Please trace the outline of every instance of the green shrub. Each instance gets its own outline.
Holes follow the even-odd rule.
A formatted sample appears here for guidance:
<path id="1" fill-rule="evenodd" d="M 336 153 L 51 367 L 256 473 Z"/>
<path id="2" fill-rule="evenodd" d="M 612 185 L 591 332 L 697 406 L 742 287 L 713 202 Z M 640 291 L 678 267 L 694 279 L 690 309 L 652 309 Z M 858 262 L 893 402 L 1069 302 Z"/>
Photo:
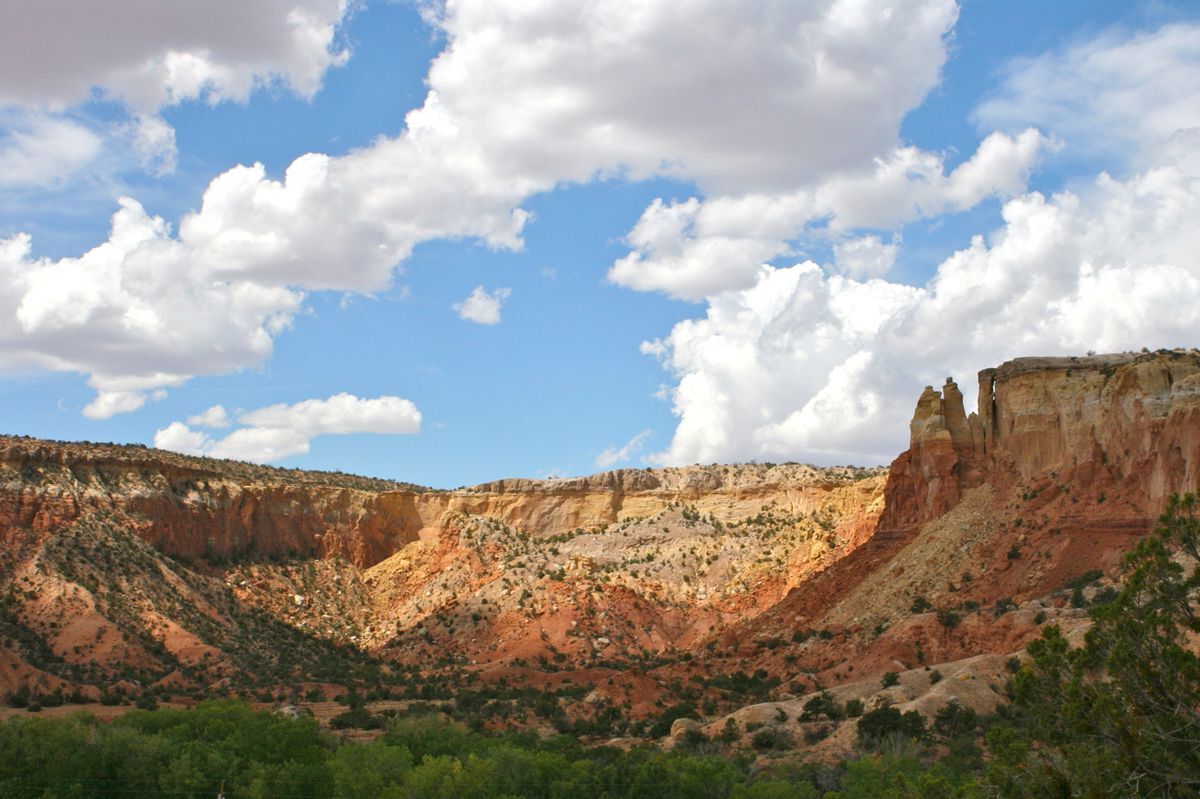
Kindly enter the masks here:
<path id="1" fill-rule="evenodd" d="M 844 712 L 833 697 L 827 692 L 823 691 L 812 698 L 804 705 L 800 717 L 800 721 L 810 721 L 817 720 L 823 717 L 830 720 L 839 720 L 844 718 Z"/>
<path id="2" fill-rule="evenodd" d="M 949 609 L 938 610 L 936 615 L 937 621 L 946 629 L 952 629 L 958 626 L 961 620 L 959 614 Z"/>
<path id="3" fill-rule="evenodd" d="M 893 707 L 884 707 L 866 713 L 857 722 L 858 736 L 861 744 L 869 748 L 877 747 L 886 737 L 897 736 L 919 741 L 926 737 L 926 724 L 924 718 L 914 710 L 902 714 L 899 710 Z"/>
<path id="4" fill-rule="evenodd" d="M 360 705 L 335 716 L 329 722 L 330 727 L 337 730 L 350 729 L 383 729 L 385 725 L 385 719 L 372 713 L 366 708 Z"/>
<path id="5" fill-rule="evenodd" d="M 751 740 L 751 745 L 758 751 L 772 750 L 784 750 L 790 748 L 792 744 L 791 735 L 784 729 L 777 727 L 767 727 L 755 733 Z"/>
<path id="6" fill-rule="evenodd" d="M 1195 495 L 1172 497 L 1153 534 L 1137 544 L 1122 565 L 1123 586 L 1116 597 L 1089 610 L 1093 623 L 1081 647 L 1073 647 L 1056 625 L 1050 625 L 1026 648 L 1031 659 L 1014 677 L 1013 692 L 1019 725 L 990 730 L 987 741 L 994 755 L 988 776 L 1001 796 L 1110 796 L 1147 797 L 1196 795 L 1200 761 L 1200 662 L 1193 645 L 1197 626 L 1193 605 L 1200 592 L 1200 568 L 1179 565 L 1180 552 L 1193 563 L 1200 559 L 1200 502 Z"/>
<path id="7" fill-rule="evenodd" d="M 934 732 L 939 736 L 945 739 L 974 735 L 979 723 L 978 716 L 975 711 L 962 705 L 957 700 L 953 700 L 939 710 L 934 719 L 932 727 Z"/>

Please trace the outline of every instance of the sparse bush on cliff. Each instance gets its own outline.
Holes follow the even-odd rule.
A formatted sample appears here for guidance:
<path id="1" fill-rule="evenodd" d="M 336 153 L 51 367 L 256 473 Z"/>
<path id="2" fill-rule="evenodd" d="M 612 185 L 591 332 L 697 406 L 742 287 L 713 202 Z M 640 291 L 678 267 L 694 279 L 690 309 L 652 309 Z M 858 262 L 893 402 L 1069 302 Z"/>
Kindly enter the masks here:
<path id="1" fill-rule="evenodd" d="M 959 614 L 952 610 L 948 609 L 942 609 L 937 612 L 936 616 L 937 620 L 942 627 L 948 630 L 957 627 L 961 621 Z"/>
<path id="2" fill-rule="evenodd" d="M 785 730 L 778 727 L 768 727 L 760 730 L 751 737 L 751 745 L 758 750 L 781 750 L 790 748 L 792 743 L 792 736 Z"/>
<path id="3" fill-rule="evenodd" d="M 827 692 L 823 691 L 805 703 L 800 717 L 801 721 L 812 721 L 824 718 L 835 721 L 843 719 L 845 714 L 834 698 Z"/>

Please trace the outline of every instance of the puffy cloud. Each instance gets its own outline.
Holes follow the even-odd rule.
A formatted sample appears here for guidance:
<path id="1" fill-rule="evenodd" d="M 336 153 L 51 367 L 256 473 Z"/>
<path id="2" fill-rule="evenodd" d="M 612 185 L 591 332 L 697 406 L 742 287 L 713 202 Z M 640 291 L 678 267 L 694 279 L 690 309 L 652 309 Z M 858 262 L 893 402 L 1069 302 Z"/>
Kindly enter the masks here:
<path id="1" fill-rule="evenodd" d="M 206 190 L 200 210 L 182 219 L 178 241 L 187 248 L 189 263 L 223 277 L 249 279 L 264 284 L 369 292 L 388 287 L 394 269 L 419 241 L 474 235 L 496 248 L 517 248 L 527 213 L 512 209 L 522 192 L 490 183 L 474 160 L 458 161 L 444 141 L 435 136 L 426 146 L 423 130 L 411 131 L 407 136 L 340 158 L 308 153 L 291 164 L 281 182 L 267 178 L 261 165 L 234 168 L 215 179 Z"/>
<path id="2" fill-rule="evenodd" d="M 347 393 L 340 393 L 323 400 L 312 399 L 290 405 L 279 404 L 239 414 L 238 423 L 245 425 L 220 438 L 213 438 L 180 422 L 174 422 L 156 432 L 153 444 L 159 448 L 191 454 L 256 462 L 268 462 L 308 453 L 311 439 L 317 436 L 358 433 L 395 434 L 415 434 L 420 430 L 421 414 L 411 401 L 393 396 L 363 399 Z M 215 406 L 187 421 L 192 425 L 227 426 L 225 412 L 221 406 Z M 215 420 L 226 424 L 214 425 Z"/>
<path id="3" fill-rule="evenodd" d="M 707 193 L 783 188 L 822 179 L 832 171 L 859 166 L 894 145 L 901 118 L 936 84 L 946 52 L 944 38 L 958 16 L 952 0 L 844 0 L 822 3 L 779 3 L 763 0 L 732 4 L 718 0 L 593 0 L 573 4 L 450 0 L 435 22 L 446 31 L 449 46 L 434 62 L 428 79 L 441 107 L 495 159 L 518 173 L 551 183 L 619 171 L 636 178 L 665 174 L 696 180 Z"/>
<path id="4" fill-rule="evenodd" d="M 421 414 L 410 401 L 392 396 L 384 396 L 374 399 L 361 399 L 347 393 L 339 393 L 325 400 L 308 400 L 291 405 L 279 404 L 241 414 L 238 419 L 241 423 L 261 428 L 294 429 L 308 436 L 367 432 L 374 433 L 407 434 L 419 432 Z"/>
<path id="5" fill-rule="evenodd" d="M 190 430 L 188 426 L 181 422 L 176 421 L 171 423 L 165 428 L 156 431 L 154 438 L 154 446 L 161 449 L 188 454 L 205 454 L 206 447 L 210 444 L 210 440 L 203 432 Z"/>
<path id="6" fill-rule="evenodd" d="M 273 337 L 290 323 L 303 298 L 299 292 L 242 280 L 220 278 L 204 270 L 188 267 L 186 246 L 171 237 L 165 221 L 148 215 L 135 201 L 124 200 L 114 216 L 110 240 L 79 257 L 54 260 L 32 258 L 30 238 L 22 234 L 0 242 L 0 369 L 42 368 L 86 373 L 99 396 L 84 412 L 95 419 L 140 408 L 148 391 L 182 384 L 190 375 L 226 372 L 264 360 L 272 351 Z"/>
<path id="7" fill-rule="evenodd" d="M 975 370 L 1020 355 L 1112 351 L 1193 343 L 1200 321 L 1200 233 L 1193 222 L 1200 213 L 1200 178 L 1175 167 L 1159 167 L 1122 182 L 1104 175 L 1084 191 L 1046 197 L 1034 192 L 1010 200 L 1003 207 L 1004 226 L 989 240 L 981 236 L 943 262 L 927 285 L 915 287 L 874 279 L 863 282 L 827 272 L 811 261 L 786 268 L 760 267 L 754 286 L 710 297 L 706 317 L 678 323 L 666 338 L 643 346 L 679 378 L 671 397 L 680 422 L 670 446 L 654 458 L 664 464 L 786 457 L 827 462 L 886 461 L 905 446 L 905 422 L 921 384 L 956 374 L 969 397 Z"/>
<path id="8" fill-rule="evenodd" d="M 987 135 L 971 157 L 947 173 L 942 156 L 911 147 L 896 148 L 887 159 L 877 160 L 872 171 L 837 177 L 817 189 L 818 208 L 831 217 L 830 226 L 835 232 L 864 227 L 892 228 L 910 221 L 968 209 L 989 198 L 1009 198 L 1024 191 L 1031 170 L 1044 150 L 1057 147 L 1058 143 L 1034 128 L 1028 128 L 1014 135 L 998 132 Z"/>
<path id="9" fill-rule="evenodd" d="M 200 451 L 193 454 L 202 454 L 212 457 L 263 463 L 280 460 L 294 456 L 306 454 L 310 448 L 310 439 L 302 433 L 292 429 L 250 427 L 236 430 L 219 440 L 205 442 Z"/>
<path id="10" fill-rule="evenodd" d="M 696 198 L 667 204 L 658 198 L 645 210 L 626 240 L 635 250 L 614 263 L 608 274 L 610 282 L 641 291 L 662 290 L 677 298 L 696 300 L 723 290 L 749 284 L 760 263 L 788 252 L 787 233 L 781 230 L 773 236 L 759 220 L 745 227 L 730 223 L 726 213 L 740 214 L 747 205 L 773 205 L 780 216 L 795 213 L 789 206 L 799 198 L 784 198 L 778 204 L 760 196 L 738 200 L 717 199 L 703 204 Z"/>
<path id="11" fill-rule="evenodd" d="M 751 286 L 762 262 L 791 253 L 793 241 L 806 236 L 838 237 L 859 228 L 892 228 L 911 220 L 969 208 L 990 197 L 1011 197 L 1023 191 L 1031 169 L 1043 150 L 1058 145 L 1033 128 L 1012 136 L 997 132 L 986 137 L 971 158 L 946 173 L 944 157 L 912 147 L 898 147 L 866 168 L 834 175 L 818 185 L 780 194 L 719 195 L 702 202 L 694 198 L 668 204 L 657 198 L 646 210 L 627 238 L 633 251 L 615 262 L 608 275 L 611 282 L 641 291 L 661 291 L 681 299 L 698 300 L 721 291 Z"/>
<path id="12" fill-rule="evenodd" d="M 894 264 L 898 247 L 897 243 L 884 244 L 878 235 L 871 235 L 837 242 L 833 245 L 836 267 L 839 272 L 849 277 L 860 280 L 885 276 Z"/>
<path id="13" fill-rule="evenodd" d="M 456 311 L 461 319 L 485 325 L 494 325 L 501 321 L 501 305 L 511 294 L 511 290 L 507 288 L 498 288 L 489 294 L 482 286 L 477 286 L 462 302 L 453 304 L 452 308 Z"/>
<path id="14" fill-rule="evenodd" d="M 106 3 L 74 3 L 69 0 L 42 0 L 10 7 L 0 34 L 0 104 L 57 111 L 88 100 L 93 91 L 124 104 L 134 115 L 141 152 L 160 167 L 170 168 L 174 154 L 173 131 L 156 115 L 161 108 L 187 101 L 244 101 L 256 87 L 279 84 L 306 98 L 315 94 L 327 69 L 345 62 L 348 52 L 335 46 L 335 33 L 347 10 L 346 0 L 213 0 L 204 3 L 165 4 L 151 0 L 129 0 L 116 7 Z"/>
<path id="15" fill-rule="evenodd" d="M 608 447 L 596 457 L 594 464 L 596 468 L 607 469 L 619 463 L 627 462 L 642 450 L 648 438 L 652 435 L 653 431 L 648 429 L 640 432 L 619 447 Z"/>
<path id="16" fill-rule="evenodd" d="M 32 259 L 27 236 L 2 243 L 14 281 L 0 287 L 0 369 L 20 364 L 84 372 L 98 392 L 139 392 L 177 385 L 194 375 L 228 371 L 262 362 L 303 299 L 300 290 L 378 291 L 388 287 L 395 269 L 420 241 L 473 237 L 494 248 L 518 249 L 529 214 L 519 207 L 524 198 L 563 183 L 614 175 L 664 175 L 694 180 L 705 193 L 770 192 L 823 180 L 839 170 L 858 169 L 894 145 L 901 118 L 936 84 L 957 10 L 954 0 L 841 0 L 832 3 L 600 0 L 574 4 L 452 0 L 427 12 L 448 42 L 429 70 L 427 98 L 406 117 L 405 131 L 343 156 L 304 155 L 275 180 L 259 165 L 235 167 L 210 182 L 198 210 L 181 219 L 177 233 L 125 200 L 109 241 L 82 256 L 52 262 Z M 169 152 L 172 133 L 154 113 L 166 103 L 244 99 L 256 85 L 277 81 L 303 94 L 315 91 L 325 70 L 346 56 L 331 43 L 347 6 L 340 0 L 269 0 L 170 10 L 141 0 L 120 16 L 87 9 L 64 16 L 58 0 L 19 11 L 0 38 L 0 101 L 67 106 L 98 85 L 134 109 L 136 145 L 149 154 Z M 713 279 L 705 266 L 715 260 L 741 258 L 736 285 L 748 285 L 760 260 L 781 252 L 789 230 L 782 222 L 752 249 L 744 228 L 730 224 L 725 239 L 709 241 L 639 287 L 680 285 L 677 295 L 693 297 L 731 285 L 728 278 Z M 114 395 L 96 406 L 100 414 L 134 407 L 133 399 Z M 34 59 L 20 57 L 42 40 L 51 44 Z M 774 209 L 768 217 L 804 214 Z M 122 36 L 99 35 L 120 25 Z"/>
<path id="17" fill-rule="evenodd" d="M 200 426 L 218 429 L 229 427 L 231 423 L 226 410 L 222 405 L 218 404 L 210 407 L 201 413 L 187 418 L 187 425 Z"/>
<path id="18" fill-rule="evenodd" d="M 140 391 L 100 391 L 93 400 L 84 407 L 82 411 L 83 415 L 92 419 L 105 419 L 115 415 L 132 412 L 139 409 L 145 404 L 147 397 L 145 393 Z"/>

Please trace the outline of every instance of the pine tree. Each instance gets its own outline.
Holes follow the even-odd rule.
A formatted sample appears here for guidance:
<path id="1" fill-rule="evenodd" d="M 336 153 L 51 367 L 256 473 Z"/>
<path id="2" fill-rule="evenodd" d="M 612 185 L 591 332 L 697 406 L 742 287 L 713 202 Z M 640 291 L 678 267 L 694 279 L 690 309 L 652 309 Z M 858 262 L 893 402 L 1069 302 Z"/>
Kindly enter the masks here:
<path id="1" fill-rule="evenodd" d="M 989 777 L 1004 796 L 1070 797 L 1200 797 L 1200 660 L 1195 651 L 1200 625 L 1193 606 L 1200 589 L 1200 522 L 1196 495 L 1173 496 L 1154 533 L 1129 552 L 1123 564 L 1123 587 L 1113 600 L 1098 605 L 1089 612 L 1094 622 L 1081 647 L 1072 647 L 1056 625 L 1028 647 L 1032 660 L 1014 678 L 1014 699 L 1022 725 L 993 731 L 988 740 L 995 758 Z"/>

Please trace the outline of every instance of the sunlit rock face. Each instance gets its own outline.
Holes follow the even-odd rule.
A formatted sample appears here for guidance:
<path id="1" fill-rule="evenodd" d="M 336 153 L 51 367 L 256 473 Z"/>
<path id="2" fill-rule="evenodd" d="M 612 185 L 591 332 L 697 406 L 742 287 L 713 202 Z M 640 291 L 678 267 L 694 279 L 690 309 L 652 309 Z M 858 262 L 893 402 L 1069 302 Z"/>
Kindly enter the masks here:
<path id="1" fill-rule="evenodd" d="M 1047 479 L 1068 487 L 1081 499 L 1120 498 L 1132 512 L 1155 516 L 1169 494 L 1195 489 L 1200 482 L 1200 353 L 1194 350 L 1163 350 L 1156 352 L 1049 358 L 1019 358 L 979 373 L 978 413 L 964 414 L 962 393 L 950 378 L 940 392 L 928 386 L 918 400 L 910 428 L 910 448 L 892 463 L 881 530 L 906 530 L 941 515 L 958 503 L 963 491 L 988 481 L 1001 493 L 1018 484 Z"/>

